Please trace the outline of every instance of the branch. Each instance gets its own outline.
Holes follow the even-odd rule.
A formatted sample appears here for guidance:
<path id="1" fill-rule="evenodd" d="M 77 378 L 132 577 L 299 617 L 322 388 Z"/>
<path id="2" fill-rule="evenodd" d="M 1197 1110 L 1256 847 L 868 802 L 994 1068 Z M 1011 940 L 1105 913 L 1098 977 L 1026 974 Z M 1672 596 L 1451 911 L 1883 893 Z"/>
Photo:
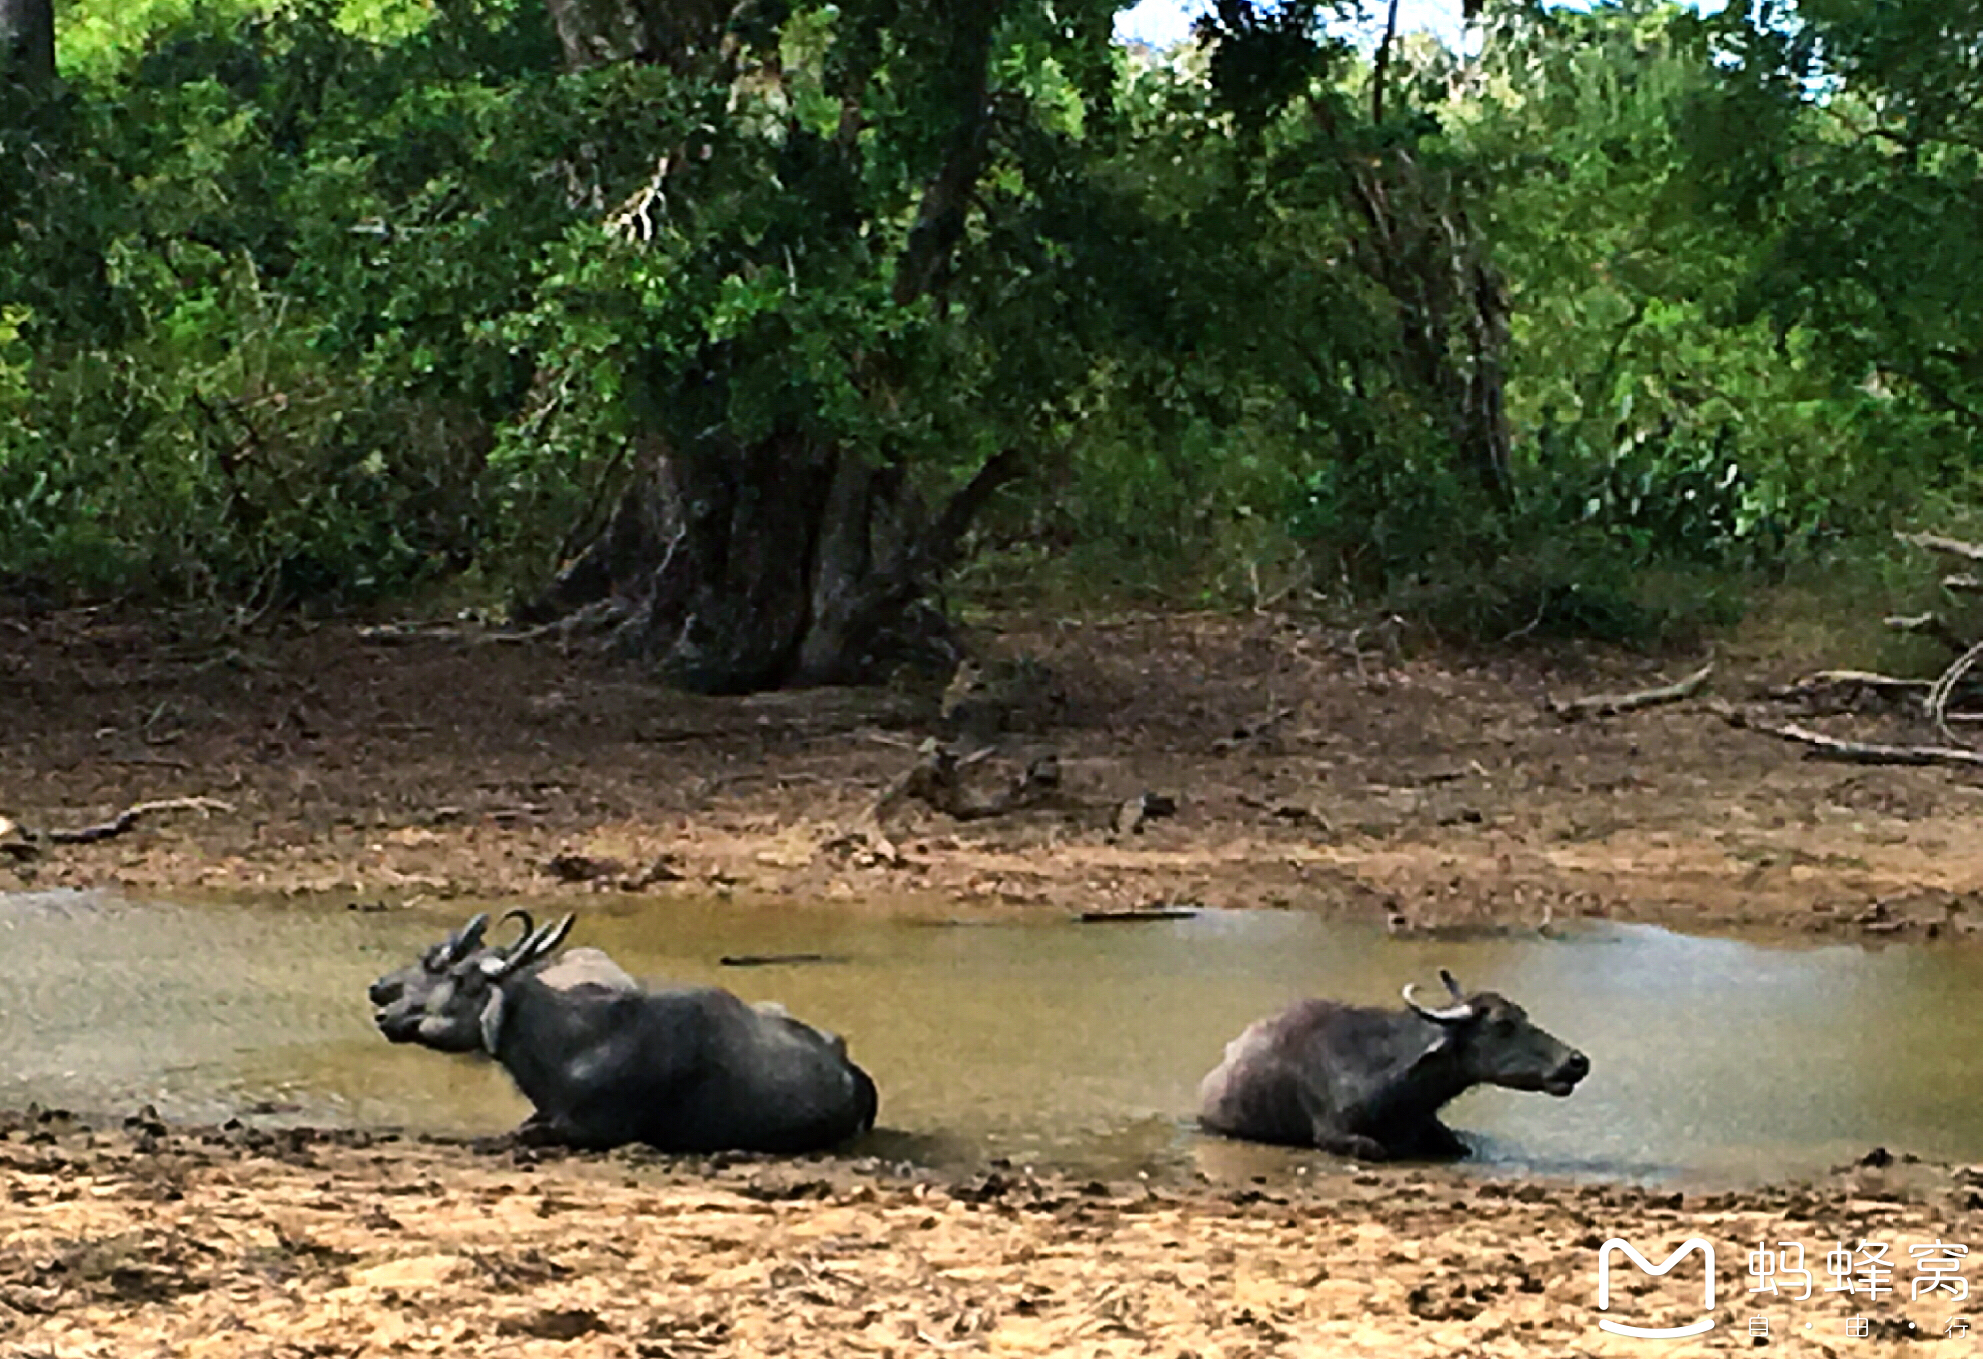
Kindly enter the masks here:
<path id="1" fill-rule="evenodd" d="M 1016 448 L 1006 448 L 991 457 L 950 500 L 939 517 L 924 534 L 916 556 L 925 570 L 941 571 L 954 563 L 959 543 L 975 518 L 996 491 L 1020 475 L 1024 468 L 1024 458 Z"/>
<path id="2" fill-rule="evenodd" d="M 1964 748 L 1924 746 L 1903 746 L 1842 740 L 1792 724 L 1773 724 L 1755 721 L 1738 710 L 1726 708 L 1720 713 L 1730 726 L 1752 730 L 1807 747 L 1807 758 L 1869 765 L 1941 766 L 1983 770 L 1983 752 Z"/>
<path id="3" fill-rule="evenodd" d="M 1395 39 L 1400 5 L 1400 0 L 1390 0 L 1386 28 L 1374 61 L 1372 104 L 1372 126 L 1381 124 L 1383 120 L 1385 86 L 1392 45 Z"/>
<path id="4" fill-rule="evenodd" d="M 1004 788 L 984 799 L 973 799 L 962 786 L 962 773 L 993 753 L 990 746 L 963 755 L 953 746 L 930 740 L 923 742 L 917 762 L 891 783 L 875 802 L 871 815 L 878 825 L 906 800 L 916 800 L 959 821 L 983 819 L 1059 801 L 1060 773 L 1057 758 L 1049 752 L 1036 758 Z"/>
<path id="5" fill-rule="evenodd" d="M 1928 696 L 1928 710 L 1938 729 L 1946 739 L 1957 745 L 1965 744 L 1956 737 L 1949 724 L 1947 707 L 1956 686 L 1983 655 L 1983 641 L 1969 648 L 1949 666 L 1935 682 Z"/>
<path id="6" fill-rule="evenodd" d="M 1766 697 L 1777 700 L 1800 700 L 1812 698 L 1828 690 L 1844 688 L 1863 688 L 1882 693 L 1924 694 L 1932 686 L 1933 681 L 1852 670 L 1825 670 L 1813 673 L 1790 684 L 1767 690 Z"/>
<path id="7" fill-rule="evenodd" d="M 194 796 L 150 801 L 133 804 L 107 821 L 72 829 L 37 830 L 0 818 L 0 839 L 18 833 L 19 839 L 6 839 L 0 850 L 19 858 L 30 858 L 37 854 L 41 843 L 60 844 L 87 844 L 119 836 L 133 829 L 141 817 L 156 812 L 171 810 L 196 810 L 206 813 L 235 810 L 231 804 L 210 797 Z"/>
<path id="8" fill-rule="evenodd" d="M 1971 642 L 1954 631 L 1950 625 L 1936 613 L 1930 612 L 1917 615 L 1889 616 L 1883 620 L 1886 626 L 1897 631 L 1925 636 L 1937 641 L 1950 650 L 1959 654 L 1969 649 Z"/>
<path id="9" fill-rule="evenodd" d="M 897 263 L 893 299 L 903 306 L 934 290 L 962 236 L 972 191 L 983 168 L 989 141 L 989 65 L 998 0 L 959 0 L 953 7 L 947 67 L 958 76 L 953 113 L 954 123 L 942 163 L 926 189 L 917 216 Z"/>
<path id="10" fill-rule="evenodd" d="M 1620 695 L 1600 695 L 1568 700 L 1545 700 L 1545 708 L 1561 720 L 1569 722 L 1588 717 L 1612 716 L 1648 707 L 1680 701 L 1695 696 L 1704 688 L 1714 669 L 1712 662 L 1680 680 L 1663 686 Z"/>
<path id="11" fill-rule="evenodd" d="M 1983 546 L 1973 544 L 1944 536 L 1924 532 L 1920 533 L 1896 533 L 1896 538 L 1905 543 L 1930 551 L 1955 556 L 1969 562 L 1983 564 Z"/>

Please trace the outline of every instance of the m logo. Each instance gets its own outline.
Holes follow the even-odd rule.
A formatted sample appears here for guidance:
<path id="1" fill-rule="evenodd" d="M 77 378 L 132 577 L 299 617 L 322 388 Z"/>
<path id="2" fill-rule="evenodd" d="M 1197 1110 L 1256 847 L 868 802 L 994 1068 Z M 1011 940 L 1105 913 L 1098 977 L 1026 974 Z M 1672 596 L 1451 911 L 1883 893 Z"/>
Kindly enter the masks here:
<path id="1" fill-rule="evenodd" d="M 1689 1238 L 1663 1262 L 1656 1267 L 1628 1241 L 1614 1237 L 1600 1247 L 1598 1257 L 1598 1310 L 1610 1310 L 1610 1267 L 1614 1250 L 1622 1252 L 1643 1272 L 1657 1276 L 1666 1275 L 1686 1256 L 1697 1249 L 1702 1253 L 1705 1267 L 1703 1308 L 1711 1314 L 1715 1304 L 1715 1259 L 1713 1245 L 1700 1238 Z M 1713 1315 L 1706 1315 L 1696 1322 L 1677 1327 L 1640 1327 L 1604 1318 L 1599 1321 L 1600 1330 L 1635 1338 L 1668 1339 L 1704 1334 L 1715 1326 Z"/>

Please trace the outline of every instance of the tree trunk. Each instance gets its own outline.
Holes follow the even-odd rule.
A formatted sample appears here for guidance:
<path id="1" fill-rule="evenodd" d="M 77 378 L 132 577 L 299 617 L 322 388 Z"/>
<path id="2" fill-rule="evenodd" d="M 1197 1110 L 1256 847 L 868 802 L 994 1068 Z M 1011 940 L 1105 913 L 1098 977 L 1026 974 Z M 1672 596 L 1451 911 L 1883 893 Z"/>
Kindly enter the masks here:
<path id="1" fill-rule="evenodd" d="M 32 93 L 40 91 L 53 83 L 55 76 L 55 56 L 53 0 L 0 0 L 0 85 L 14 86 Z"/>
<path id="2" fill-rule="evenodd" d="M 953 562 L 964 532 L 986 498 L 1019 470 L 1016 454 L 993 457 L 935 516 L 923 511 L 896 468 L 869 466 L 851 453 L 781 433 L 751 445 L 693 457 L 658 453 L 636 474 L 605 530 L 561 574 L 541 599 L 519 611 L 520 622 L 549 621 L 615 599 L 614 653 L 652 666 L 663 679 L 699 693 L 727 694 L 790 686 L 856 682 L 874 677 L 889 663 L 945 642 L 941 620 L 914 614 L 934 577 Z"/>

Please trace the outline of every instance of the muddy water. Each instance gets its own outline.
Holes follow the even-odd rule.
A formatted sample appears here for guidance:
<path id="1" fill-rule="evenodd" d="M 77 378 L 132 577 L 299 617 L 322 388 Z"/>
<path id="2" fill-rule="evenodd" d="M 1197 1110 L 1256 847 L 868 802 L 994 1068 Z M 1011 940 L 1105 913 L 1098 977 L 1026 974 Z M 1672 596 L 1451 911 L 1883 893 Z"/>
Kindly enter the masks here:
<path id="1" fill-rule="evenodd" d="M 1162 923 L 1079 925 L 1060 920 L 946 925 L 832 911 L 624 901 L 585 905 L 573 942 L 603 946 L 636 976 L 671 983 L 717 983 L 840 1031 L 882 1089 L 882 1154 L 966 1164 L 994 1156 L 1103 1173 L 1279 1174 L 1324 1164 L 1318 1157 L 1203 1139 L 1188 1126 L 1196 1082 L 1245 1023 L 1305 994 L 1391 1004 L 1401 984 L 1452 967 L 1467 985 L 1501 990 L 1593 1059 L 1593 1073 L 1572 1098 L 1477 1090 L 1448 1109 L 1489 1170 L 1734 1183 L 1816 1171 L 1877 1143 L 1939 1157 L 1983 1158 L 1983 952 L 1970 948 L 1777 947 L 1611 926 L 1570 938 L 1408 943 L 1297 912 L 1213 913 Z M 358 914 L 330 904 L 173 905 L 71 894 L 0 895 L 0 1104 L 43 1103 L 112 1114 L 151 1100 L 168 1116 L 346 1123 L 460 1133 L 499 1131 L 528 1111 L 492 1065 L 387 1045 L 371 1028 L 364 986 L 460 921 L 466 909 Z M 829 961 L 740 968 L 718 965 L 724 954 L 825 954 Z"/>

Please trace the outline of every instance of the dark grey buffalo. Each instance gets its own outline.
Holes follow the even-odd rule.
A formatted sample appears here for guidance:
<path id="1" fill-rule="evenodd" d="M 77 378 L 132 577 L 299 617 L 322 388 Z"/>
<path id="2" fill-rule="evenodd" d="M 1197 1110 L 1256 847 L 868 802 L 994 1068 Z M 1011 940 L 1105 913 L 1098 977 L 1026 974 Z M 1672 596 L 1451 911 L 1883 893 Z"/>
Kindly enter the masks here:
<path id="1" fill-rule="evenodd" d="M 376 1012 L 376 1023 L 388 1039 L 455 1053 L 486 1052 L 502 1064 L 536 1110 L 526 1127 L 537 1139 L 592 1149 L 639 1142 L 674 1153 L 743 1150 L 790 1153 L 829 1148 L 873 1127 L 877 1103 L 874 1083 L 848 1056 L 843 1039 L 791 1018 L 778 1005 L 751 1005 L 715 987 L 652 991 L 586 983 L 555 985 L 537 967 L 555 951 L 573 924 L 570 915 L 497 952 L 470 941 L 431 983 L 406 984 Z"/>
<path id="2" fill-rule="evenodd" d="M 1278 1016 L 1256 1022 L 1227 1046 L 1222 1063 L 1201 1082 L 1199 1123 L 1208 1130 L 1247 1140 L 1318 1147 L 1332 1153 L 1369 1160 L 1454 1158 L 1467 1155 L 1467 1146 L 1436 1117 L 1442 1107 L 1474 1085 L 1490 1084 L 1566 1097 L 1589 1071 L 1589 1058 L 1533 1024 L 1519 1006 L 1492 992 L 1465 994 L 1449 972 L 1441 971 L 1451 1002 L 1440 1007 L 1420 1002 L 1410 984 L 1403 989 L 1407 1011 L 1351 1006 L 1323 1000 L 1300 1001 Z"/>

